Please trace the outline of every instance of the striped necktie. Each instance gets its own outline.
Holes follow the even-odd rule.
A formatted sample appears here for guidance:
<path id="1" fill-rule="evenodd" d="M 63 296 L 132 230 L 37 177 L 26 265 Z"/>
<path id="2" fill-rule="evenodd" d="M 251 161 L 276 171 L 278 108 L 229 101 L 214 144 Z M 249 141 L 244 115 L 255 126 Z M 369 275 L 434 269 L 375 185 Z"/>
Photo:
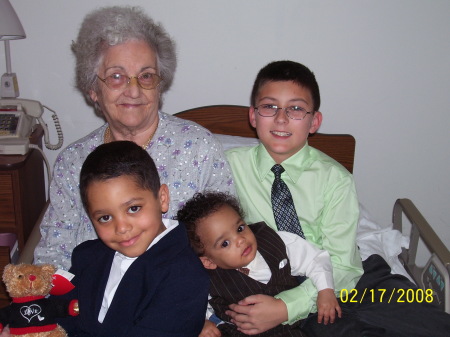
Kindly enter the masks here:
<path id="1" fill-rule="evenodd" d="M 278 230 L 291 232 L 305 238 L 304 234 L 301 227 L 300 222 L 294 207 L 292 196 L 286 183 L 281 179 L 281 175 L 285 170 L 281 165 L 275 164 L 271 169 L 275 176 L 275 178 L 272 186 L 271 197 L 272 207 L 275 220 Z"/>

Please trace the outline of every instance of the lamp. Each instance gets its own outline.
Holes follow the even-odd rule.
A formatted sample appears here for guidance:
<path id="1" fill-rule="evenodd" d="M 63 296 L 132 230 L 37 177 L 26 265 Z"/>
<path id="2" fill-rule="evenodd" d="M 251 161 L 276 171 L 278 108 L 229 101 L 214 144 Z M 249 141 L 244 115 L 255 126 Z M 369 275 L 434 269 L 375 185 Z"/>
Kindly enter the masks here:
<path id="1" fill-rule="evenodd" d="M 0 0 L 0 40 L 3 40 L 5 44 L 6 72 L 1 78 L 1 85 L 0 89 L 1 97 L 7 98 L 8 97 L 19 97 L 19 89 L 16 74 L 12 73 L 11 66 L 10 49 L 9 40 L 22 39 L 26 37 L 23 27 L 14 9 L 8 0 Z"/>

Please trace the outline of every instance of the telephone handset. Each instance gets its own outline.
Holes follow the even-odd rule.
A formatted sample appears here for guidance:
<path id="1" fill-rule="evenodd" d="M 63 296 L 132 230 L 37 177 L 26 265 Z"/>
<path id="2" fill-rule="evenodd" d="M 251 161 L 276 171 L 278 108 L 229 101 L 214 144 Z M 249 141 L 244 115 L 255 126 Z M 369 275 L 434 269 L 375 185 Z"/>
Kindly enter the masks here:
<path id="1" fill-rule="evenodd" d="M 42 118 L 44 107 L 38 101 L 26 99 L 0 99 L 0 155 L 7 154 L 18 154 L 22 155 L 27 153 L 29 149 L 29 137 L 35 127 L 37 120 L 44 130 L 44 143 L 47 148 L 53 150 L 59 149 L 63 143 L 63 137 L 58 118 L 55 112 L 47 107 L 46 108 L 54 113 L 52 117 L 54 121 L 58 137 L 58 143 L 54 145 L 49 143 L 49 136 L 47 126 Z"/>

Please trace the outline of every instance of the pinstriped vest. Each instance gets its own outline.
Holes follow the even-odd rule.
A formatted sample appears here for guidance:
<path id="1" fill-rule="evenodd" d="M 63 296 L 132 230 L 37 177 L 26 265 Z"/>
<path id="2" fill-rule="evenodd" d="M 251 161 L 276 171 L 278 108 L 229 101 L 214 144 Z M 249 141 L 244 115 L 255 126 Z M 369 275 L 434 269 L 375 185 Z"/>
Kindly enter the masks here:
<path id="1" fill-rule="evenodd" d="M 255 294 L 262 294 L 274 296 L 281 292 L 292 288 L 298 285 L 299 283 L 296 277 L 291 276 L 291 267 L 287 256 L 285 244 L 275 231 L 269 227 L 264 222 L 260 222 L 249 226 L 255 234 L 258 246 L 258 250 L 268 265 L 272 273 L 271 278 L 267 284 L 262 283 L 253 279 L 234 269 L 223 269 L 219 268 L 212 270 L 208 270 L 210 277 L 210 303 L 214 310 L 216 315 L 224 321 L 229 321 L 229 317 L 225 313 L 229 304 L 236 303 L 246 297 Z M 304 336 L 298 328 L 293 330 L 293 326 L 285 325 L 280 325 L 274 328 L 256 336 Z M 234 325 L 225 323 L 218 326 L 224 336 L 247 336 L 236 330 Z M 279 269 L 280 263 L 283 259 L 288 261 L 283 268 Z"/>

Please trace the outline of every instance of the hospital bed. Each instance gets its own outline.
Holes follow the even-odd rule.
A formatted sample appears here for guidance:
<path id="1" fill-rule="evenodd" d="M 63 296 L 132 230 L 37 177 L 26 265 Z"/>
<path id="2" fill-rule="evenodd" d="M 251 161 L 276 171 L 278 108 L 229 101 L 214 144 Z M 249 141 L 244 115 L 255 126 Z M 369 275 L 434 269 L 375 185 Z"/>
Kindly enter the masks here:
<path id="1" fill-rule="evenodd" d="M 388 226 L 381 226 L 373 221 L 364 207 L 360 204 L 360 216 L 357 235 L 357 243 L 363 260 L 374 253 L 381 255 L 390 265 L 393 273 L 403 274 L 425 291 L 429 288 L 433 290 L 433 302 L 450 314 L 450 252 L 410 199 L 398 199 L 393 206 L 392 224 Z M 174 114 L 178 117 L 196 122 L 214 133 L 225 149 L 240 146 L 257 145 L 258 141 L 255 129 L 248 122 L 248 107 L 233 105 L 215 105 L 191 109 Z M 332 157 L 346 167 L 348 171 L 353 172 L 353 168 L 355 149 L 355 140 L 353 136 L 344 134 L 325 134 L 317 133 L 310 136 L 308 140 L 309 144 Z M 39 226 L 40 218 L 17 262 L 32 263 L 34 248 L 40 239 Z M 423 243 L 430 252 L 431 256 L 424 266 L 418 266 L 416 260 L 419 241 Z"/>

